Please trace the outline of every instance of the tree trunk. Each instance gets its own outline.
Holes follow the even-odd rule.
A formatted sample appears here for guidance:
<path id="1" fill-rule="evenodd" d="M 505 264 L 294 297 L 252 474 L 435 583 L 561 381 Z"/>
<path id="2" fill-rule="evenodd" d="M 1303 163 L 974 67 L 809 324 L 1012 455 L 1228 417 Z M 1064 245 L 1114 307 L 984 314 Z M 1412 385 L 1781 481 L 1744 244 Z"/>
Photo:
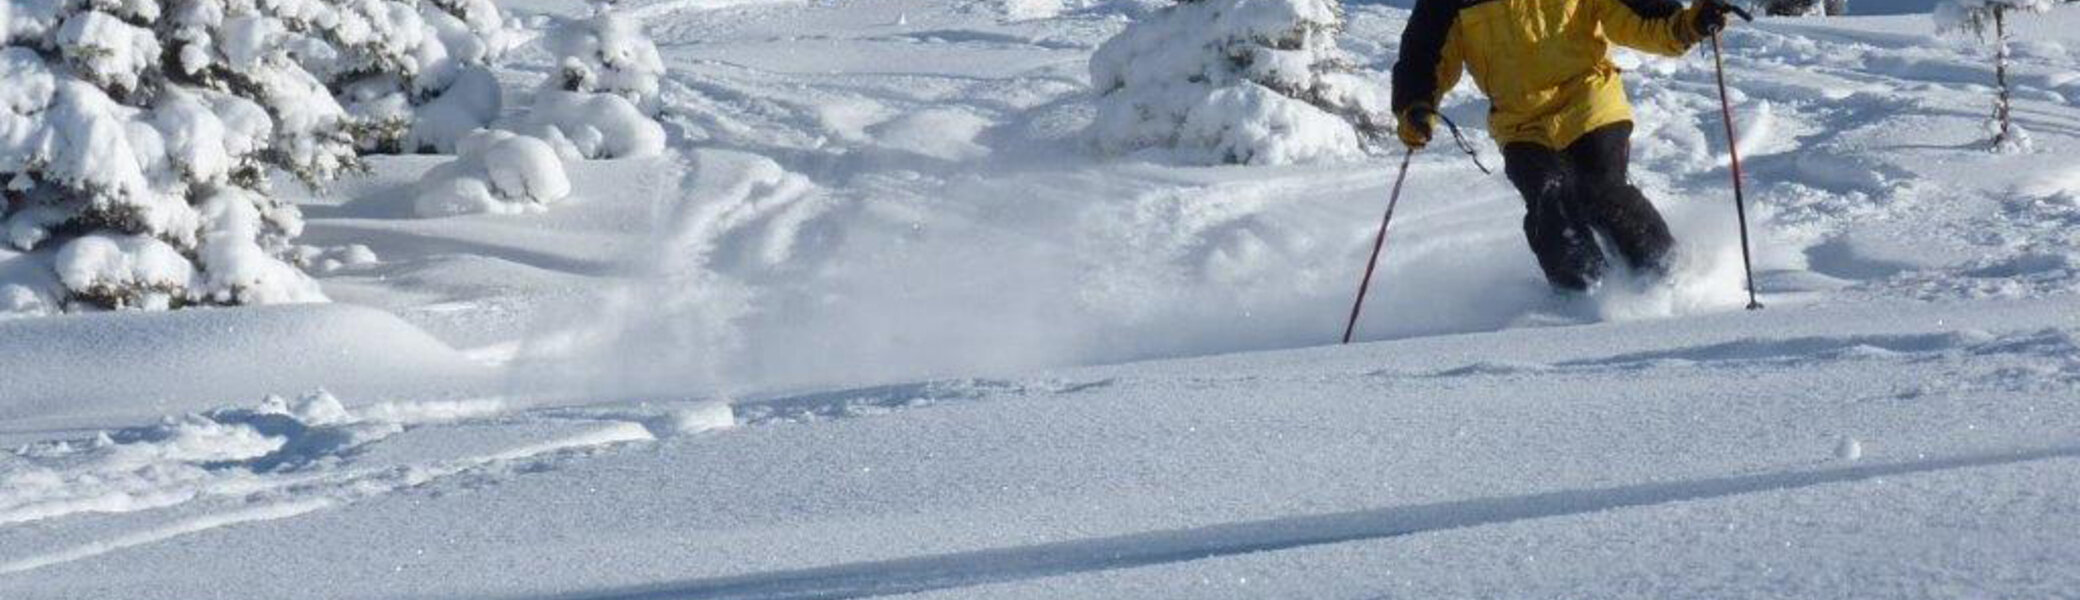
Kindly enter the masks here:
<path id="1" fill-rule="evenodd" d="M 2006 80 L 2006 66 L 2009 50 L 2004 28 L 2004 20 L 2005 8 L 1996 4 L 1993 8 L 1993 17 L 1996 34 L 1996 67 L 1997 89 L 1996 117 L 1998 122 L 1999 132 L 1995 139 L 1996 146 L 2007 142 L 2011 135 L 2010 116 L 2011 100 L 2009 87 Z"/>

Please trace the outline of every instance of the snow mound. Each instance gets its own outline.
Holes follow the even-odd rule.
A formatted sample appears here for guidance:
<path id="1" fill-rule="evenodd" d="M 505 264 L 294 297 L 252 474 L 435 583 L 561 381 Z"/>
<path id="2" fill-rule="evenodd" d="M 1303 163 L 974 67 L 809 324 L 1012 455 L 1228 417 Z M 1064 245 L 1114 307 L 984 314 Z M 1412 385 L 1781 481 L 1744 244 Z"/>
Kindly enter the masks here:
<path id="1" fill-rule="evenodd" d="M 987 119 L 968 111 L 945 109 L 930 109 L 902 117 L 872 127 L 868 131 L 876 142 L 885 147 L 932 158 L 955 162 L 985 158 L 992 151 L 974 140 L 993 123 Z"/>
<path id="2" fill-rule="evenodd" d="M 612 94 L 546 90 L 538 95 L 531 111 L 515 129 L 519 132 L 548 140 L 566 160 L 623 158 L 657 156 L 664 152 L 666 137 L 662 126 L 647 116 L 626 98 Z"/>
<path id="3" fill-rule="evenodd" d="M 492 373 L 422 331 L 385 312 L 353 306 L 312 304 L 234 309 L 216 309 L 150 313 L 98 314 L 0 321 L 0 373 L 5 373 L 5 393 L 0 395 L 0 420 L 13 428 L 51 426 L 82 422 L 101 423 L 207 409 L 234 398 L 256 399 L 272 394 L 297 394 L 324 387 L 371 401 L 408 394 L 416 397 L 485 389 L 493 380 Z"/>
<path id="4" fill-rule="evenodd" d="M 1377 80 L 1356 74 L 1352 61 L 1334 42 L 1344 23 L 1340 5 L 1326 0 L 1211 0 L 1178 4 L 1140 19 L 1100 47 L 1090 60 L 1091 81 L 1099 96 L 1097 116 L 1089 131 L 1101 151 L 1115 155 L 1151 149 L 1174 149 L 1187 160 L 1251 164 L 1282 164 L 1362 157 L 1367 141 L 1384 136 L 1389 123 L 1385 87 Z"/>
<path id="5" fill-rule="evenodd" d="M 422 218 L 477 213 L 513 213 L 539 211 L 569 195 L 571 185 L 555 149 L 542 140 L 508 132 L 486 130 L 473 134 L 459 143 L 457 159 L 430 169 L 416 185 L 415 210 Z"/>

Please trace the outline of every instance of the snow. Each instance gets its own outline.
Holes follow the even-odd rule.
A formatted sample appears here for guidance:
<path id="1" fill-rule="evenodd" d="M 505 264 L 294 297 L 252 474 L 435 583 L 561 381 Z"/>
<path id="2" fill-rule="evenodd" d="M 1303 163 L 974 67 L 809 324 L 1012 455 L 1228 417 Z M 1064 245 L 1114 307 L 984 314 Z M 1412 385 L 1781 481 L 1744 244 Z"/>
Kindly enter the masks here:
<path id="1" fill-rule="evenodd" d="M 1835 453 L 1837 458 L 1848 461 L 1859 460 L 1863 454 L 1862 442 L 1854 437 L 1844 436 L 1838 442 Z"/>
<path id="2" fill-rule="evenodd" d="M 322 302 L 327 300 L 317 283 L 289 264 L 278 259 L 276 252 L 263 244 L 269 238 L 267 216 L 261 212 L 266 201 L 252 192 L 235 188 L 225 188 L 214 192 L 202 200 L 199 207 L 204 230 L 198 262 L 202 267 L 208 284 L 201 287 L 203 296 L 221 304 L 276 304 Z"/>
<path id="3" fill-rule="evenodd" d="M 1172 149 L 1191 160 L 1261 165 L 1293 164 L 1363 156 L 1363 138 L 1380 136 L 1387 111 L 1383 85 L 1347 73 L 1346 57 L 1333 41 L 1343 16 L 1335 3 L 1318 0 L 1224 1 L 1180 3 L 1139 19 L 1095 51 L 1090 62 L 1090 78 L 1100 97 L 1091 133 L 1100 150 L 1117 155 L 1150 149 Z"/>
<path id="4" fill-rule="evenodd" d="M 635 19 L 614 11 L 604 10 L 590 18 L 563 23 L 549 33 L 548 50 L 560 59 L 556 67 L 561 71 L 547 82 L 552 89 L 578 92 L 615 94 L 633 103 L 647 115 L 658 112 L 659 79 L 665 69 L 655 44 L 643 33 L 641 24 Z"/>
<path id="5" fill-rule="evenodd" d="M 484 69 L 472 68 L 461 71 L 443 93 L 419 108 L 417 117 L 404 141 L 405 146 L 416 148 L 429 148 L 437 152 L 452 153 L 460 141 L 477 130 L 489 127 L 503 111 L 503 98 L 494 75 Z"/>
<path id="6" fill-rule="evenodd" d="M 7 392 L 0 400 L 0 419 L 8 436 L 97 424 L 121 423 L 233 404 L 250 404 L 269 394 L 296 397 L 324 387 L 358 405 L 385 401 L 400 394 L 423 395 L 489 391 L 496 378 L 490 370 L 399 319 L 380 311 L 346 305 L 292 305 L 259 310 L 193 310 L 154 314 L 99 314 L 62 317 L 0 320 L 0 335 L 9 351 L 0 354 L 0 373 L 7 373 Z M 93 365 L 92 372 L 124 375 L 81 379 L 69 365 Z"/>
<path id="7" fill-rule="evenodd" d="M 1683 252 L 1669 285 L 1614 280 L 1589 299 L 1554 301 L 1521 243 L 1521 202 L 1508 184 L 1444 150 L 1417 153 L 1358 334 L 1363 343 L 1334 347 L 1399 159 L 1356 153 L 1294 164 L 1238 166 L 1160 148 L 1113 155 L 1090 145 L 1103 109 L 1092 61 L 1147 3 L 875 0 L 834 3 L 624 0 L 660 53 L 654 114 L 618 95 L 541 89 L 560 69 L 548 30 L 593 14 L 576 0 L 512 0 L 515 47 L 489 73 L 516 110 L 469 139 L 529 146 L 520 158 L 385 156 L 368 159 L 373 173 L 312 192 L 276 182 L 306 216 L 295 253 L 335 304 L 0 319 L 0 597 L 771 597 L 1068 598 L 2060 596 L 2080 587 L 2080 504 L 2080 309 L 2080 123 L 2070 79 L 2078 11 L 2062 8 L 2016 21 L 2015 104 L 2036 151 L 1996 155 L 1983 143 L 1992 74 L 1982 44 L 1938 38 L 1928 15 L 1764 20 L 1726 32 L 1726 65 L 1743 155 L 1762 311 L 1747 312 L 1712 57 L 1625 57 L 1638 116 L 1631 176 L 1669 217 Z M 552 208 L 417 218 L 420 183 L 469 159 L 483 190 L 536 190 L 555 159 L 569 190 Z M 1336 43 L 1365 77 L 1392 62 L 1407 9 L 1353 4 Z M 47 312 L 51 255 L 4 250 L 0 304 Z M 1443 102 L 1492 166 L 1497 151 L 1479 124 L 1487 105 L 1467 86 Z M 593 125 L 560 109 L 594 102 L 620 115 Z M 1254 149 L 1284 141 L 1269 128 L 1228 128 Z M 211 102 L 226 132 L 252 130 Z"/>
<path id="8" fill-rule="evenodd" d="M 655 156 L 664 152 L 665 136 L 663 128 L 623 97 L 611 94 L 545 90 L 538 94 L 527 115 L 515 128 L 519 132 L 546 140 L 567 160 L 625 158 Z"/>
<path id="9" fill-rule="evenodd" d="M 1009 581 L 946 592 L 1011 597 L 1099 596 L 1172 586 L 1193 596 L 1342 595 L 1371 589 L 1454 596 L 1522 589 L 1558 595 L 1592 592 L 1626 572 L 1641 595 L 1679 594 L 1711 586 L 1817 596 L 1911 584 L 1949 567 L 1968 575 L 1988 565 L 1965 556 L 1996 556 L 2029 590 L 2071 585 L 2068 477 L 2080 466 L 2065 439 L 2075 398 L 2002 376 L 2002 369 L 2038 364 L 2076 375 L 2069 301 L 1977 305 L 1903 303 L 1701 317 L 1676 330 L 1654 322 L 1589 329 L 1547 328 L 1381 344 L 1058 371 L 1030 378 L 934 382 L 739 401 L 745 427 L 569 455 L 541 456 L 420 482 L 416 490 L 360 495 L 334 483 L 380 471 L 392 459 L 432 464 L 538 449 L 526 432 L 553 425 L 598 427 L 531 432 L 567 446 L 644 438 L 609 411 L 550 409 L 405 429 L 317 470 L 223 475 L 318 482 L 316 491 L 256 505 L 230 498 L 190 502 L 181 520 L 316 501 L 329 508 L 255 527 L 230 527 L 22 572 L 8 586 L 31 597 L 62 589 L 152 589 L 171 597 L 213 588 L 287 594 L 320 572 L 357 581 L 350 595 L 447 594 L 709 595 L 733 586 L 775 596 L 787 590 L 898 591 Z M 61 531 L 107 531 L 83 538 L 9 529 L 10 562 L 61 556 L 82 543 L 128 535 L 116 522 L 71 521 Z M 1846 432 L 1871 442 L 1852 466 L 1835 462 L 1835 441 Z M 1459 371 L 1457 367 L 1489 360 L 1545 366 L 1542 371 Z M 194 571 L 127 568 L 209 555 Z M 316 534 L 329 541 L 284 554 L 279 547 Z M 1471 563 L 1488 575 L 1472 579 L 1451 567 Z M 266 572 L 234 567 L 271 556 Z M 1828 577 L 1847 568 L 1873 579 Z M 512 566 L 478 570 L 483 559 Z"/>
<path id="10" fill-rule="evenodd" d="M 1938 31 L 1946 32 L 1964 30 L 1983 36 L 1992 28 L 1989 23 L 1995 11 L 2010 11 L 2026 13 L 2043 13 L 2054 9 L 2055 0 L 1939 0 L 1932 12 Z"/>
<path id="11" fill-rule="evenodd" d="M 484 130 L 460 141 L 457 159 L 430 169 L 417 184 L 415 207 L 420 217 L 434 217 L 473 213 L 538 211 L 567 197 L 572 189 L 560 159 L 552 147 L 542 140 L 501 131 Z"/>
<path id="12" fill-rule="evenodd" d="M 159 45 L 149 30 L 128 24 L 106 12 L 84 12 L 79 18 L 68 19 L 55 39 L 67 59 L 80 67 L 77 72 L 103 88 L 131 92 L 139 91 L 142 72 L 154 63 L 160 52 Z"/>
<path id="13" fill-rule="evenodd" d="M 147 307 L 166 308 L 173 300 L 173 293 L 188 287 L 195 275 L 194 268 L 176 249 L 160 240 L 148 237 L 93 234 L 67 242 L 54 258 L 56 274 L 67 288 L 89 294 L 111 293 L 122 294 L 118 290 L 141 290 L 142 296 L 125 300 Z"/>

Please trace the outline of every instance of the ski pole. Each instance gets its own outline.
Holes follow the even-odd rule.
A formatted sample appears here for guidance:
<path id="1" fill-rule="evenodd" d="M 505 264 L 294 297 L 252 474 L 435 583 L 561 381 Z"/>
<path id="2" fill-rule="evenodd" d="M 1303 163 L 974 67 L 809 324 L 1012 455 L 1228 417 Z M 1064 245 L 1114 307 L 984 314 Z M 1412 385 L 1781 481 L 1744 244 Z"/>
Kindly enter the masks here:
<path id="1" fill-rule="evenodd" d="M 1739 222 L 1743 261 L 1749 299 L 1748 310 L 1757 310 L 1764 307 L 1758 300 L 1754 281 L 1748 228 L 1745 212 L 1745 204 L 1742 171 L 1738 150 L 1738 142 L 1725 79 L 1720 37 L 1715 31 L 1712 36 L 1713 53 L 1719 94 L 1722 101 L 1722 114 L 1727 134 L 1733 186 L 1735 193 L 1737 216 Z M 1736 12 L 1745 18 L 1746 13 Z"/>
<path id="2" fill-rule="evenodd" d="M 1384 214 L 1378 235 L 1363 277 L 1342 338 L 1342 344 L 1350 344 L 1360 312 L 1379 258 L 1400 193 L 1411 163 L 1414 147 L 1410 147 L 1406 150 L 1390 195 L 1390 201 Z"/>

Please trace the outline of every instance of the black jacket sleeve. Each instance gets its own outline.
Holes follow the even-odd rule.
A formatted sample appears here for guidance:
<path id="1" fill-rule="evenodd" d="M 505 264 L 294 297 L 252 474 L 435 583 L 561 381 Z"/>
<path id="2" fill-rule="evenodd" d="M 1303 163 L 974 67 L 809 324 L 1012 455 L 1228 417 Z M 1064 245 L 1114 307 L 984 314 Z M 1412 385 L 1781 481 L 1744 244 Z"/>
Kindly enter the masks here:
<path id="1" fill-rule="evenodd" d="M 1455 85 L 1461 67 L 1456 54 L 1447 61 L 1447 44 L 1463 0 L 1418 0 L 1411 17 L 1403 32 L 1398 57 L 1392 71 L 1392 108 L 1397 115 L 1418 104 L 1435 104 L 1444 91 L 1441 72 L 1448 70 L 1451 75 L 1449 83 Z"/>

